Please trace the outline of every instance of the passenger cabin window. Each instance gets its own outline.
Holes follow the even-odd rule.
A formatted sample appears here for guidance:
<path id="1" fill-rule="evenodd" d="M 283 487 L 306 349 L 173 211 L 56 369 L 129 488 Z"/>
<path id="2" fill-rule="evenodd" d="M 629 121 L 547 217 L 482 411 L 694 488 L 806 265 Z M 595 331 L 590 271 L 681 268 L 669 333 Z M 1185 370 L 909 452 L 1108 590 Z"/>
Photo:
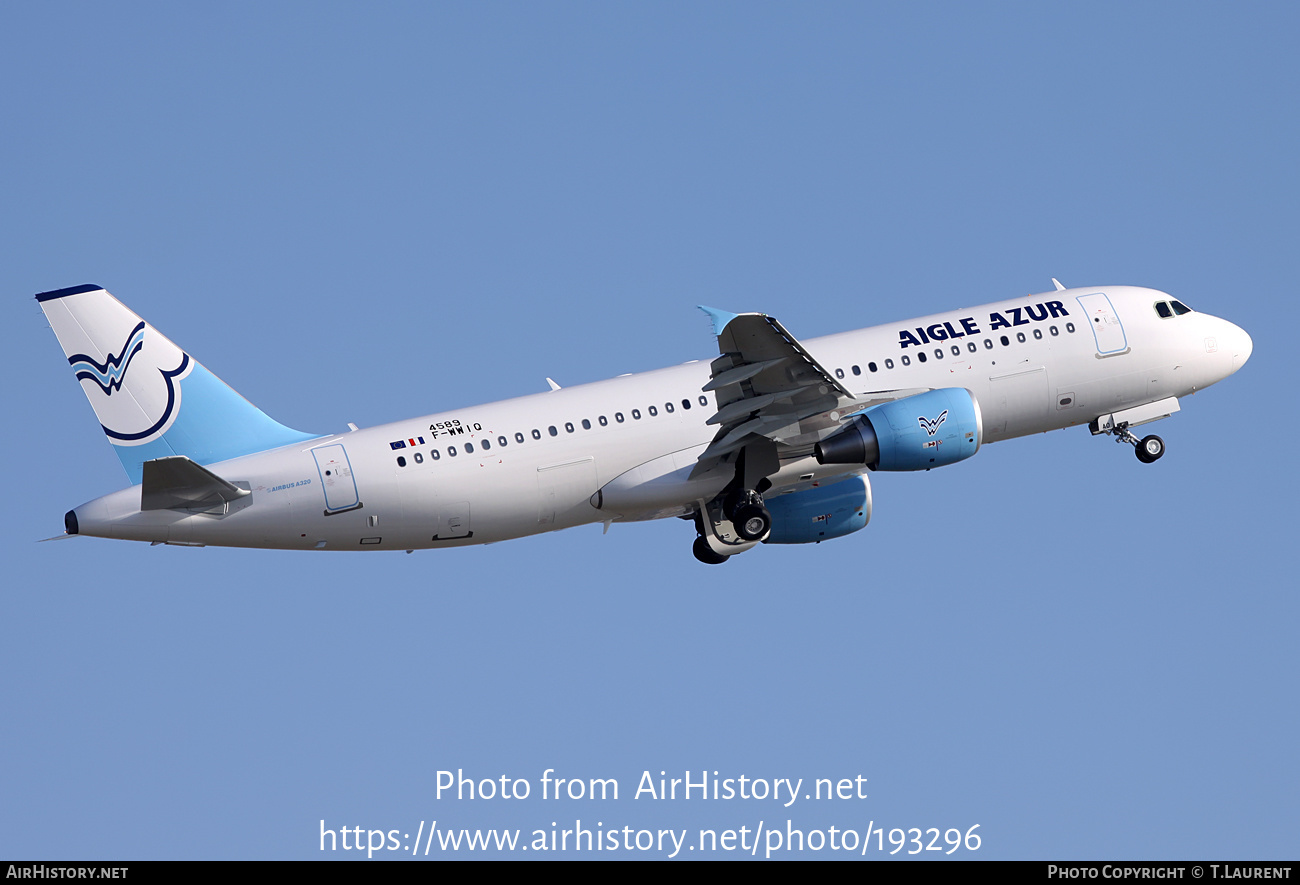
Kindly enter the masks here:
<path id="1" fill-rule="evenodd" d="M 870 372 L 874 373 L 878 371 L 878 366 L 874 361 L 868 363 L 868 368 Z"/>
<path id="2" fill-rule="evenodd" d="M 592 425 L 589 419 L 584 418 L 581 422 L 582 426 L 584 430 L 590 430 Z"/>
<path id="3" fill-rule="evenodd" d="M 857 365 L 853 365 L 851 368 L 853 375 L 857 376 L 861 375 L 861 368 Z"/>

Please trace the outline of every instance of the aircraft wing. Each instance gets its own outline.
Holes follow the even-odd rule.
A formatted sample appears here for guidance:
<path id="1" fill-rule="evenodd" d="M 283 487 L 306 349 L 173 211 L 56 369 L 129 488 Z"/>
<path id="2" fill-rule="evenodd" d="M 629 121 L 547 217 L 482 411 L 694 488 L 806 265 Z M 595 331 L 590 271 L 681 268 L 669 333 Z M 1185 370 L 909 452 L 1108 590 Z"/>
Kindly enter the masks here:
<path id="1" fill-rule="evenodd" d="M 878 391 L 854 395 L 824 367 L 775 318 L 760 313 L 734 314 L 701 306 L 712 319 L 721 354 L 711 365 L 711 377 L 702 390 L 715 393 L 718 409 L 706 422 L 719 428 L 713 440 L 701 454 L 691 476 L 699 476 L 744 447 L 764 438 L 777 444 L 782 455 L 810 454 L 813 445 L 854 415 L 872 406 L 924 392 L 929 388 Z"/>

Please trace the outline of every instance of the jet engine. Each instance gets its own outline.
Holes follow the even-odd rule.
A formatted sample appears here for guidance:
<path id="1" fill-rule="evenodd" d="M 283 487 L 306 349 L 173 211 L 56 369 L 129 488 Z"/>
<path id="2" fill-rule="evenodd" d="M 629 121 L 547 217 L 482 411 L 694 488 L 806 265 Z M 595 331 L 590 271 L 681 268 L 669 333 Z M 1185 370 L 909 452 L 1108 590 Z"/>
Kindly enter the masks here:
<path id="1" fill-rule="evenodd" d="M 895 471 L 927 470 L 966 459 L 978 450 L 982 437 L 982 420 L 978 404 L 971 392 L 962 388 L 944 388 L 904 398 L 873 407 L 854 419 L 845 427 L 817 444 L 814 453 L 820 464 L 862 464 L 874 470 Z"/>
<path id="2" fill-rule="evenodd" d="M 765 504 L 771 514 L 772 522 L 770 533 L 765 543 L 774 544 L 814 543 L 856 532 L 866 526 L 871 517 L 872 501 L 869 482 L 866 476 L 854 476 L 833 484 L 767 498 Z"/>

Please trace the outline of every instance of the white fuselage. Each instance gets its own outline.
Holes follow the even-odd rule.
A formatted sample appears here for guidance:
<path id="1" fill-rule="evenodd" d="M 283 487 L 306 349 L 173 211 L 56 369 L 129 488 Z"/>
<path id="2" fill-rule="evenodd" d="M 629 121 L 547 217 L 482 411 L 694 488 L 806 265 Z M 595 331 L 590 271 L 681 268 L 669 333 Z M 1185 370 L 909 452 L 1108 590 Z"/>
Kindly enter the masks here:
<path id="1" fill-rule="evenodd" d="M 213 473 L 253 492 L 223 514 L 141 509 L 138 485 L 87 503 L 75 511 L 82 534 L 170 543 L 301 549 L 413 549 L 493 542 L 586 523 L 686 515 L 722 488 L 719 483 L 687 480 L 698 453 L 712 440 L 717 429 L 705 423 L 718 407 L 701 389 L 710 379 L 710 363 L 703 361 L 349 432 L 208 465 Z M 898 389 L 966 388 L 979 403 L 985 443 L 1087 423 L 1103 415 L 1190 394 L 1232 374 L 1250 356 L 1250 338 L 1233 323 L 1196 312 L 1164 318 L 1153 307 L 1170 297 L 1149 288 L 1103 287 L 1053 292 L 803 341 L 805 349 L 855 395 Z M 772 478 L 772 493 L 864 470 L 862 466 L 821 465 L 810 455 L 794 454 Z M 608 488 L 599 510 L 592 495 Z"/>

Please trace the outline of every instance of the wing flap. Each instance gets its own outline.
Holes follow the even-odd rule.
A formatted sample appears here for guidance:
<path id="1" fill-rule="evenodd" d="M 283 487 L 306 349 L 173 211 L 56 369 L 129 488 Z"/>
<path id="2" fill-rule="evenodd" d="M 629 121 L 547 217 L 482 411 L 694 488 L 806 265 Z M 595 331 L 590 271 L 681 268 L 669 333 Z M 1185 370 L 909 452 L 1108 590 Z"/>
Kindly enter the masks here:
<path id="1" fill-rule="evenodd" d="M 742 398 L 722 408 L 706 421 L 706 425 L 728 424 L 776 401 L 778 394 L 766 394 L 761 396 Z"/>
<path id="2" fill-rule="evenodd" d="M 781 358 L 738 365 L 724 371 L 714 377 L 702 388 L 703 392 L 708 392 L 747 380 L 771 367 L 785 363 L 787 359 Z"/>

